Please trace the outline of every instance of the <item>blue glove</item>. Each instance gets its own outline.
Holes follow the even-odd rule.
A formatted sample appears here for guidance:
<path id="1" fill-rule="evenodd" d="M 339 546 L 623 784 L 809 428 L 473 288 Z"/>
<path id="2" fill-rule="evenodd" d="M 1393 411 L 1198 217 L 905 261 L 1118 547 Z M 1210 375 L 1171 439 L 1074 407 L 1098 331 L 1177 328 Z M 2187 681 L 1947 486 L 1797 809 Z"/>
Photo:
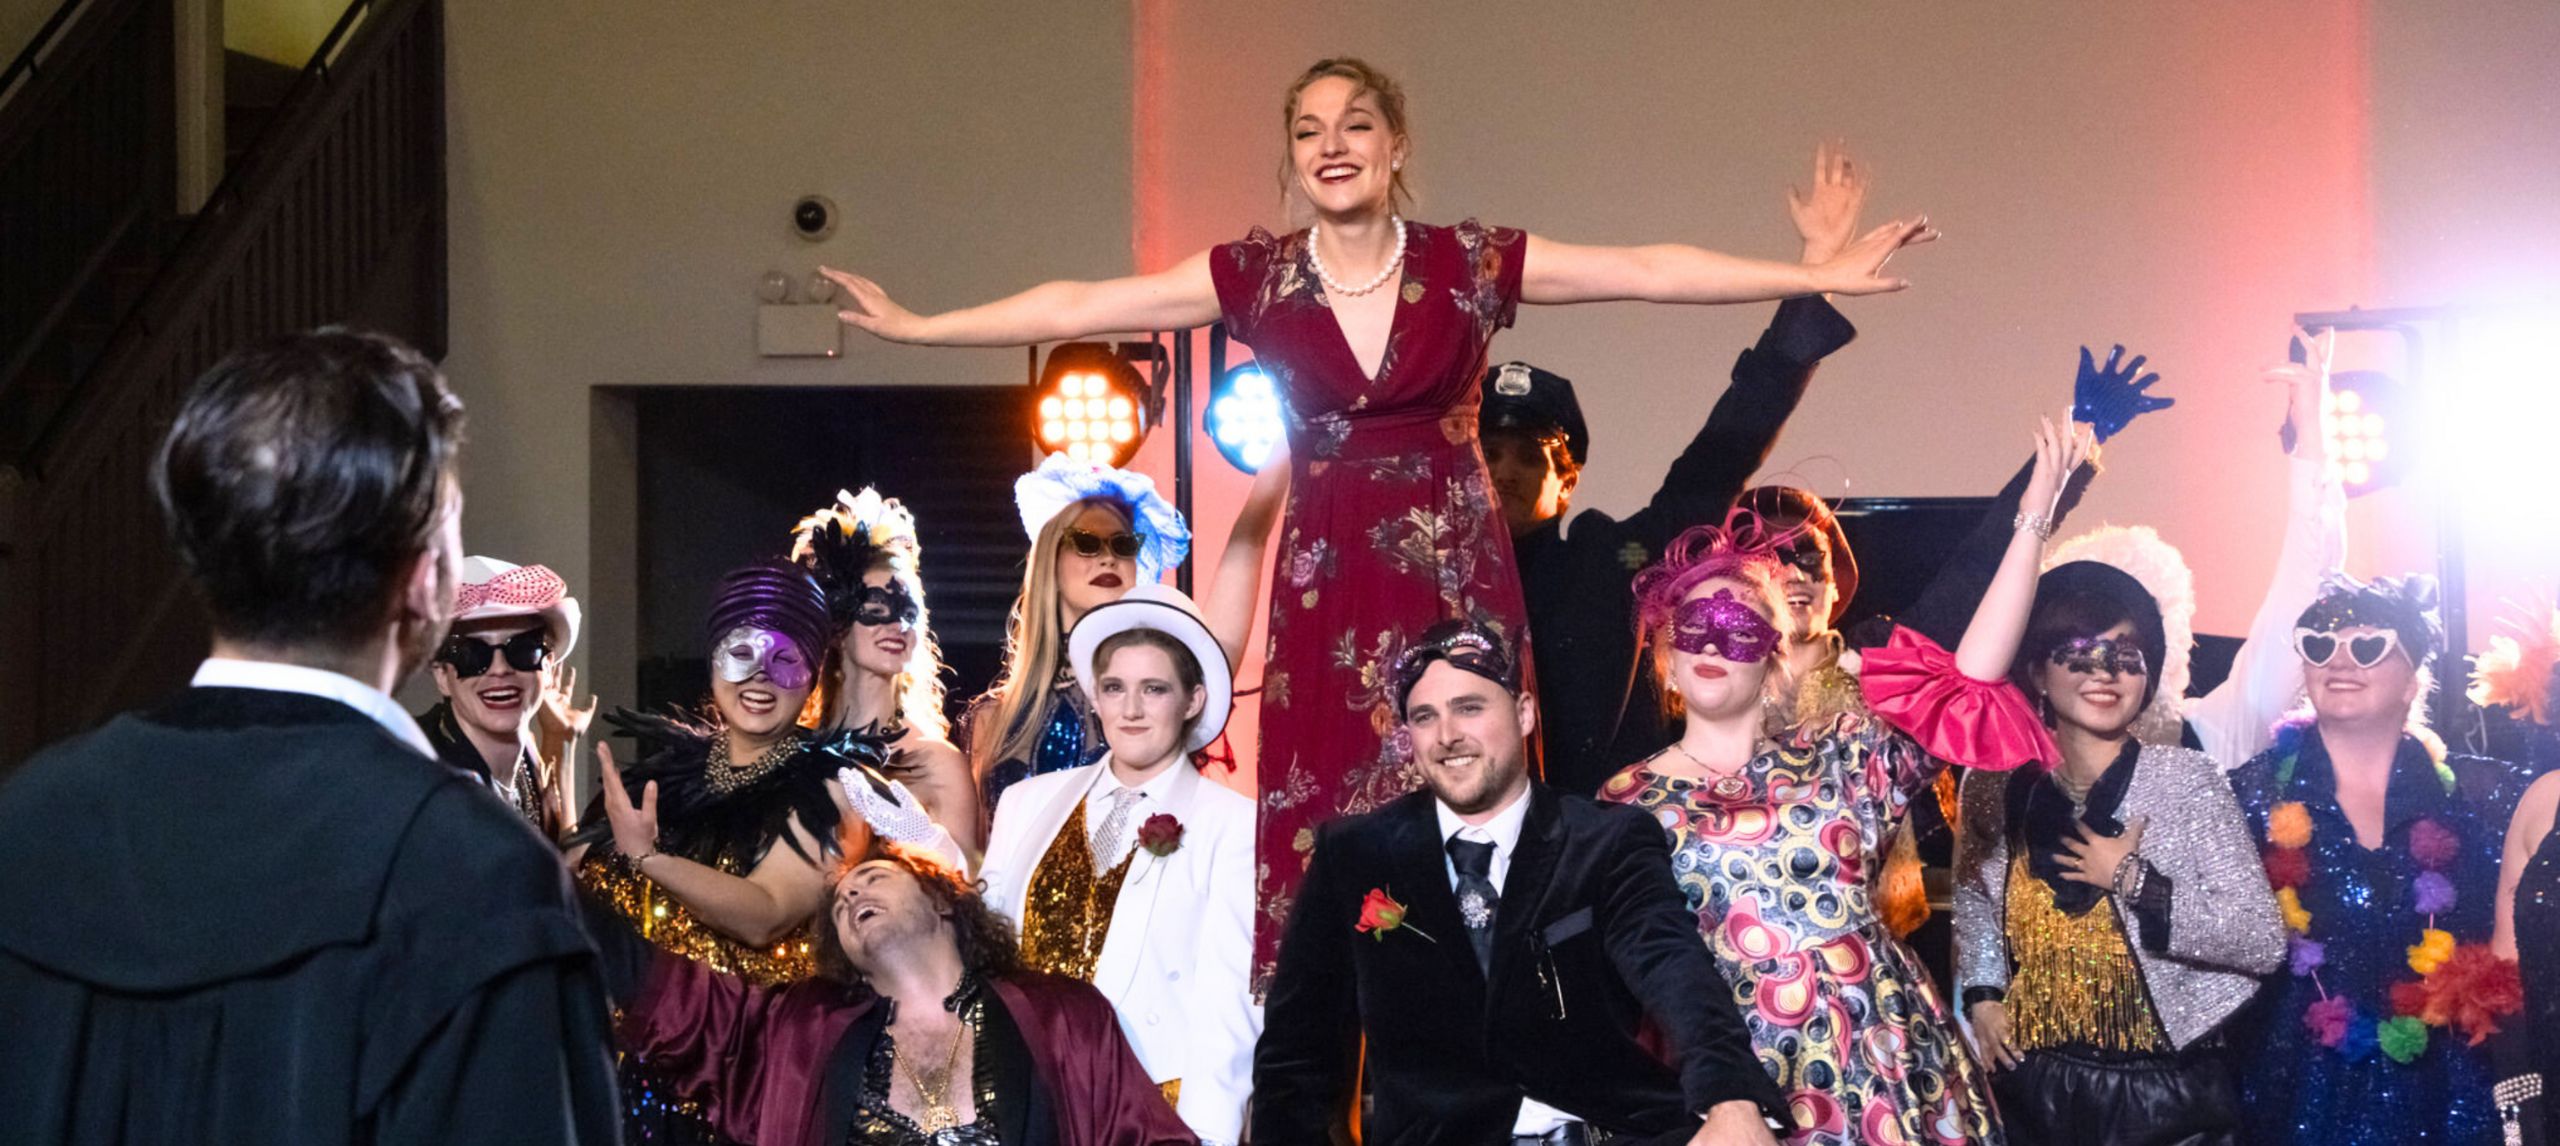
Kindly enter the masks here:
<path id="1" fill-rule="evenodd" d="M 2116 344 L 2102 369 L 2095 363 L 2091 349 L 2082 346 L 2075 390 L 2074 419 L 2093 425 L 2097 442 L 2107 441 L 2141 415 L 2170 407 L 2175 399 L 2149 396 L 2146 391 L 2160 379 L 2156 372 L 2138 375 L 2148 358 L 2138 354 L 2129 362 L 2122 362 L 2126 348 Z"/>

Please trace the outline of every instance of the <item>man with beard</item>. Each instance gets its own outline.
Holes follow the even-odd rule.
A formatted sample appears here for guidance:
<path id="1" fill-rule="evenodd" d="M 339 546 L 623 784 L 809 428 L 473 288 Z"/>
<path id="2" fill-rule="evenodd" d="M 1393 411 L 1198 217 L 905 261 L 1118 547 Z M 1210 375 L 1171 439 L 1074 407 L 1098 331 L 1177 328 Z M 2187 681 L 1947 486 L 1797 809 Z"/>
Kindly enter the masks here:
<path id="1" fill-rule="evenodd" d="M 614 1142 L 616 1126 L 605 995 L 555 851 L 466 775 L 437 762 L 422 730 L 387 695 L 426 661 L 452 616 L 460 572 L 459 405 L 429 361 L 391 338 L 332 329 L 281 338 L 232 355 L 195 383 L 163 444 L 151 478 L 170 533 L 212 618 L 213 650 L 184 693 L 39 754 L 0 794 L 0 1141 L 16 1144 L 160 1142 L 271 1143 Z"/>
<path id="2" fill-rule="evenodd" d="M 591 896 L 585 902 L 623 1018 L 619 1028 L 626 1053 L 648 1060 L 656 1078 L 700 1107 L 722 1137 L 755 1146 L 997 1146 L 1196 1146 L 1197 1140 L 1136 1060 L 1110 1002 L 1087 983 L 1025 968 L 1012 929 L 957 872 L 920 849 L 877 845 L 868 827 L 854 821 L 839 835 L 843 853 L 819 931 L 817 977 L 785 985 L 761 986 L 652 946 L 611 906 Z M 634 806 L 608 765 L 604 808 L 618 836 L 647 837 L 647 808 Z"/>
<path id="3" fill-rule="evenodd" d="M 1262 1146 L 1320 1143 L 1345 1126 L 1362 1078 L 1373 1106 L 1362 1119 L 1364 1138 L 1418 1144 L 1534 1141 L 1573 1146 L 1620 1138 L 1705 1144 L 1768 1144 L 1787 1115 L 1674 882 L 1663 829 L 1644 813 L 1558 792 L 1527 778 L 1527 740 L 1537 729 L 1536 707 L 1520 693 L 1513 651 L 1489 629 L 1452 620 L 1430 628 L 1397 664 L 1394 683 L 1424 790 L 1319 829 L 1305 883 L 1287 924 L 1257 1055 L 1250 1140 Z M 1668 1036 L 1671 1066 L 1649 1053 L 1636 1032 L 1648 1017 Z"/>

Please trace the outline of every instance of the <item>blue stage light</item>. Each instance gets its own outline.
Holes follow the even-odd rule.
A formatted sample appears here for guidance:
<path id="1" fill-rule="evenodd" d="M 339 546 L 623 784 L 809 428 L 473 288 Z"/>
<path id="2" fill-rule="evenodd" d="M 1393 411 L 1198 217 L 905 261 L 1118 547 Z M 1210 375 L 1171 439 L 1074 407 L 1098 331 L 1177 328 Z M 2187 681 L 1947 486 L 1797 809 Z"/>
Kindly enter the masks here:
<path id="1" fill-rule="evenodd" d="M 1286 435 L 1279 395 L 1272 379 L 1257 364 L 1249 362 L 1229 369 L 1213 383 L 1205 415 L 1205 428 L 1219 454 L 1237 468 L 1249 474 L 1257 472 Z"/>

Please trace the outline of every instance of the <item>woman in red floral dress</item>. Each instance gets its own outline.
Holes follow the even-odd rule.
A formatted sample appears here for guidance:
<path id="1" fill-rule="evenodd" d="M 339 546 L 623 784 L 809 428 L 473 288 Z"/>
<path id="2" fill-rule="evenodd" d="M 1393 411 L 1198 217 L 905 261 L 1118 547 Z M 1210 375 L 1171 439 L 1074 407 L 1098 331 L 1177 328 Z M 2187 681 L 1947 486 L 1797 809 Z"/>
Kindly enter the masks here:
<path id="1" fill-rule="evenodd" d="M 894 342 L 994 347 L 1070 339 L 1111 331 L 1187 329 L 1223 320 L 1278 383 L 1290 417 L 1293 479 L 1274 591 L 1263 702 L 1257 984 L 1265 979 L 1318 823 L 1367 810 L 1411 787 L 1384 677 L 1404 638 L 1443 618 L 1468 616 L 1515 635 L 1526 623 L 1512 554 L 1476 442 L 1477 385 L 1494 331 L 1512 324 L 1518 305 L 1629 300 L 1733 304 L 1815 293 L 1871 294 L 1908 285 L 1881 272 L 1897 249 L 1936 237 L 1922 218 L 1884 224 L 1818 266 L 1743 259 L 1683 245 L 1590 248 L 1469 221 L 1447 227 L 1408 223 L 1398 213 L 1409 146 L 1402 92 L 1392 80 L 1358 59 L 1328 59 L 1313 66 L 1290 87 L 1282 115 L 1289 148 L 1281 182 L 1313 211 L 1310 228 L 1276 237 L 1260 229 L 1156 273 L 1099 282 L 1052 282 L 993 303 L 929 316 L 908 312 L 865 277 L 829 270 L 848 298 L 843 321 Z"/>

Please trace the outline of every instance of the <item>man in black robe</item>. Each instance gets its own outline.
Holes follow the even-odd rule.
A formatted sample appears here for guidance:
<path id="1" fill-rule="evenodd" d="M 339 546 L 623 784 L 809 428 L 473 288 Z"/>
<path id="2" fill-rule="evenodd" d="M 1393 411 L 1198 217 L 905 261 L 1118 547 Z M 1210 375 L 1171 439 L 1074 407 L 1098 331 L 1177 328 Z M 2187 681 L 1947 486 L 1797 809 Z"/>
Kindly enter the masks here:
<path id="1" fill-rule="evenodd" d="M 614 1142 L 618 1136 L 606 1004 L 563 868 L 549 844 L 468 777 L 437 762 L 417 725 L 386 695 L 427 660 L 452 616 L 461 558 L 456 454 L 462 412 L 431 362 L 389 338 L 326 328 L 238 352 L 196 382 L 164 443 L 152 477 L 168 526 L 213 620 L 214 648 L 187 691 L 38 754 L 0 793 L 0 1143 L 273 1143 Z"/>

